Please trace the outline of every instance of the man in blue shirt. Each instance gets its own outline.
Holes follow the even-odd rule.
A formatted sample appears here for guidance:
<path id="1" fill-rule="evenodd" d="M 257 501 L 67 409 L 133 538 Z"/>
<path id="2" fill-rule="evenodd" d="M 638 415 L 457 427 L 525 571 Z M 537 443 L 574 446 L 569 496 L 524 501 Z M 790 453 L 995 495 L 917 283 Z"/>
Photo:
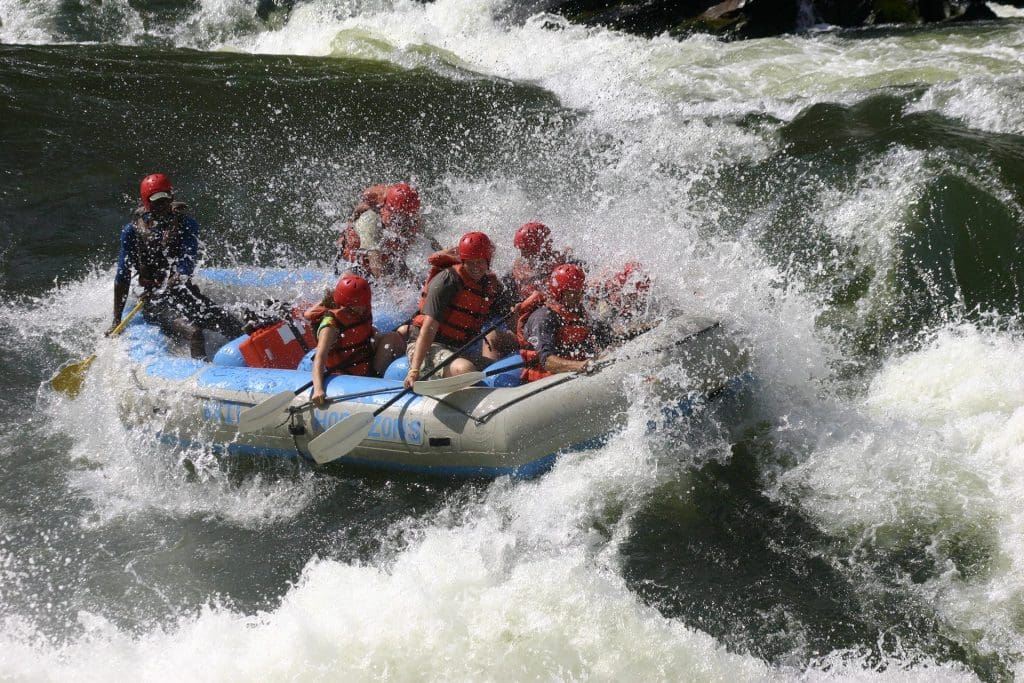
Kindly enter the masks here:
<path id="1" fill-rule="evenodd" d="M 134 212 L 133 219 L 122 229 L 114 290 L 113 329 L 120 321 L 128 295 L 133 272 L 137 274 L 139 284 L 144 290 L 141 296 L 145 302 L 144 314 L 168 333 L 188 341 L 193 358 L 206 358 L 203 329 L 215 329 L 231 339 L 243 333 L 239 321 L 203 295 L 191 280 L 199 250 L 199 223 L 186 213 L 188 206 L 175 200 L 170 180 L 165 174 L 152 174 L 144 178 L 140 186 L 141 207 Z"/>

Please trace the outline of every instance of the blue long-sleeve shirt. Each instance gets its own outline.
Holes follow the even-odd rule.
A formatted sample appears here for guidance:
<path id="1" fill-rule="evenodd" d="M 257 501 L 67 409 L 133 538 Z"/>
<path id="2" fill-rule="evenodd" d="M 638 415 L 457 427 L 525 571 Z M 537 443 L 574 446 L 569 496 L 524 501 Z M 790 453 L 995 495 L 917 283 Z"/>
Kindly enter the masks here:
<path id="1" fill-rule="evenodd" d="M 174 265 L 177 272 L 186 277 L 192 276 L 199 251 L 199 238 L 200 226 L 195 219 L 187 215 L 179 216 L 181 223 L 180 242 L 177 251 L 181 254 Z M 120 238 L 120 247 L 115 278 L 115 282 L 119 284 L 130 284 L 133 272 L 139 270 L 139 262 L 138 238 L 134 221 L 123 226 Z"/>

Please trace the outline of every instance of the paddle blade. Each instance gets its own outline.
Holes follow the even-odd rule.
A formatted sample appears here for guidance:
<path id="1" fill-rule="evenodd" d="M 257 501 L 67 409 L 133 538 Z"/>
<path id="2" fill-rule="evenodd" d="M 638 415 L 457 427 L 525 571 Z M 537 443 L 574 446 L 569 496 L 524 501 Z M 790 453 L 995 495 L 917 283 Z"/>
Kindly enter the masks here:
<path id="1" fill-rule="evenodd" d="M 78 362 L 66 365 L 59 370 L 51 380 L 50 383 L 53 389 L 63 393 L 72 398 L 78 395 L 80 391 L 89 367 L 95 359 L 95 354 L 86 359 Z"/>
<path id="2" fill-rule="evenodd" d="M 283 413 L 291 404 L 296 395 L 294 391 L 287 390 L 280 392 L 256 405 L 240 411 L 238 427 L 239 432 L 254 432 L 283 420 Z"/>
<path id="3" fill-rule="evenodd" d="M 310 453 L 318 464 L 324 464 L 346 455 L 367 437 L 374 422 L 375 416 L 371 413 L 356 413 L 339 422 L 309 442 Z"/>
<path id="4" fill-rule="evenodd" d="M 487 377 L 484 372 L 470 372 L 445 378 L 424 380 L 413 382 L 413 392 L 419 395 L 436 397 L 451 393 L 473 385 Z"/>

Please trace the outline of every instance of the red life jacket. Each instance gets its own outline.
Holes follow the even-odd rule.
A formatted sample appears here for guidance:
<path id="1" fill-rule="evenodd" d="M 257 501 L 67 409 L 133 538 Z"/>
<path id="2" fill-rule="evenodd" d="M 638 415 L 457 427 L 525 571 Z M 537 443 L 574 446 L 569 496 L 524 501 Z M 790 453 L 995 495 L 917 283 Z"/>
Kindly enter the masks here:
<path id="1" fill-rule="evenodd" d="M 459 276 L 461 286 L 438 321 L 439 327 L 435 338 L 437 342 L 452 346 L 462 346 L 482 330 L 498 290 L 497 278 L 489 272 L 478 282 L 471 280 L 461 262 L 449 267 Z M 430 281 L 438 274 L 446 269 L 435 265 L 422 289 L 418 311 L 412 322 L 416 326 L 422 328 L 424 323 L 425 315 L 423 311 Z"/>
<path id="2" fill-rule="evenodd" d="M 420 217 L 412 217 L 400 215 L 393 215 L 386 210 L 382 210 L 380 215 L 382 223 L 381 249 L 386 253 L 395 254 L 403 259 L 417 236 L 422 232 L 422 223 Z"/>
<path id="3" fill-rule="evenodd" d="M 521 307 L 517 325 L 517 336 L 520 347 L 520 354 L 525 365 L 521 373 L 521 379 L 525 382 L 531 382 L 552 375 L 541 364 L 539 354 L 525 337 L 525 326 L 529 316 L 542 305 L 546 306 L 559 318 L 559 326 L 556 334 L 554 355 L 573 360 L 585 360 L 594 352 L 592 331 L 587 318 L 582 312 L 572 311 L 561 306 L 558 302 L 540 297 L 527 300 L 525 307 Z"/>
<path id="4" fill-rule="evenodd" d="M 374 331 L 371 313 L 361 317 L 347 309 L 324 309 L 315 323 L 318 337 L 328 315 L 334 322 L 330 324 L 338 329 L 338 340 L 329 351 L 325 360 L 325 368 L 337 373 L 365 376 L 371 374 L 371 362 L 373 358 L 372 338 Z M 316 311 L 323 307 L 315 307 L 310 311 Z"/>

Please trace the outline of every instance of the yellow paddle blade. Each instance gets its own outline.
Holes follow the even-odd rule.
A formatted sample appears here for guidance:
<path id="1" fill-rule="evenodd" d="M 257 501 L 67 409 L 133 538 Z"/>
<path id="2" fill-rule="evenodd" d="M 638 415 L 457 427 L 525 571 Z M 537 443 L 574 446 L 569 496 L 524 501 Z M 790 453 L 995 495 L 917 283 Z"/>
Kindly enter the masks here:
<path id="1" fill-rule="evenodd" d="M 71 398 L 76 397 L 80 391 L 89 367 L 97 356 L 94 354 L 81 361 L 63 366 L 50 381 L 52 388 L 65 394 Z M 129 322 L 143 307 L 145 302 L 140 299 L 116 327 L 110 332 L 110 336 L 117 336 L 122 332 Z"/>
<path id="2" fill-rule="evenodd" d="M 80 391 L 89 367 L 95 359 L 95 354 L 86 359 L 78 362 L 66 365 L 57 372 L 50 382 L 52 388 L 67 395 L 72 398 L 76 397 Z"/>

